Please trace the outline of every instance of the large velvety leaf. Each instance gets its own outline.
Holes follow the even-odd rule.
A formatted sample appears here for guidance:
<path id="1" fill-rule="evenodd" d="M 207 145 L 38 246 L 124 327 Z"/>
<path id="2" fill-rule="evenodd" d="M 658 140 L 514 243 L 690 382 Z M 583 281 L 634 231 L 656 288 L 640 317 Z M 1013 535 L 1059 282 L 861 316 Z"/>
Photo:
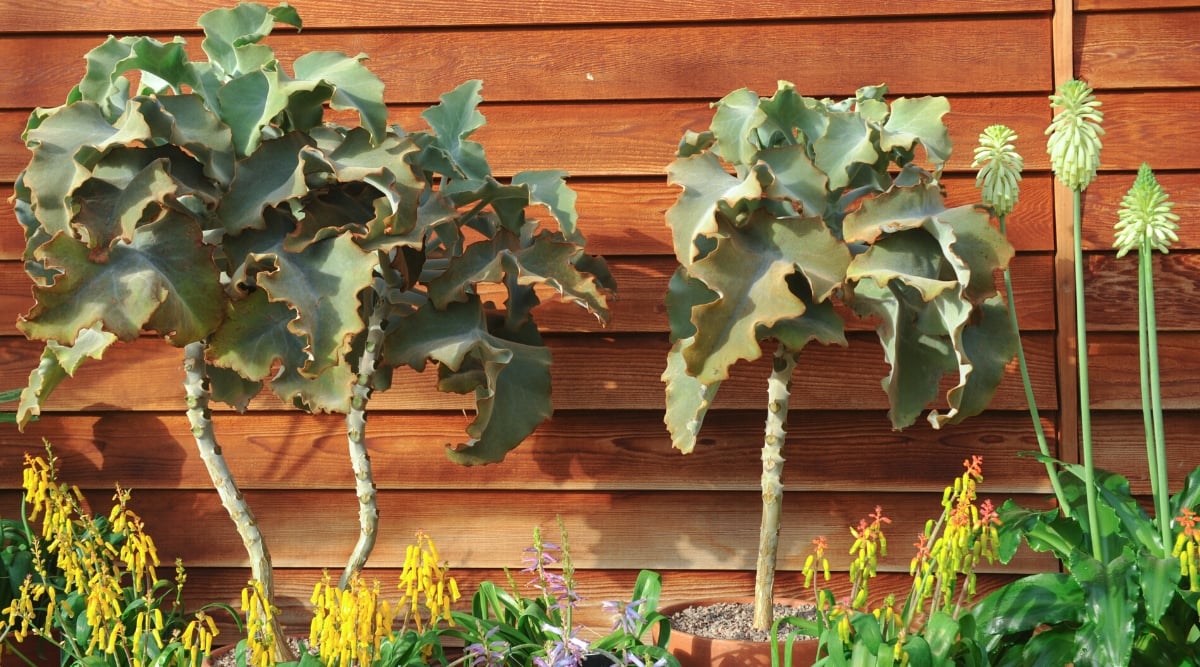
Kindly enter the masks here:
<path id="1" fill-rule="evenodd" d="M 239 156 L 250 156 L 263 141 L 263 128 L 269 125 L 277 115 L 287 107 L 288 98 L 280 81 L 279 71 L 271 69 L 254 69 L 228 81 L 218 91 L 221 119 L 230 127 L 235 148 Z"/>
<path id="2" fill-rule="evenodd" d="M 307 53 L 296 59 L 294 69 L 297 78 L 312 81 L 321 81 L 332 85 L 335 91 L 329 105 L 336 110 L 350 110 L 358 112 L 363 126 L 367 128 L 375 142 L 379 142 L 386 132 L 387 110 L 383 100 L 384 83 L 362 63 L 367 55 L 361 54 L 352 58 L 340 53 L 320 51 Z"/>
<path id="3" fill-rule="evenodd" d="M 947 394 L 948 403 L 953 407 L 943 415 L 936 410 L 931 411 L 927 419 L 935 429 L 947 423 L 957 423 L 986 409 L 1003 377 L 1007 367 L 1017 353 L 1018 339 L 1012 329 L 1006 305 L 998 295 L 980 306 L 976 317 L 979 321 L 963 330 L 959 368 L 960 380 Z"/>
<path id="4" fill-rule="evenodd" d="M 302 370 L 306 376 L 313 377 L 342 360 L 349 349 L 351 341 L 366 326 L 359 314 L 359 293 L 371 286 L 373 272 L 378 262 L 378 254 L 360 249 L 349 234 L 338 235 L 310 245 L 300 252 L 290 252 L 282 247 L 283 239 L 264 233 L 261 237 L 271 245 L 254 249 L 253 254 L 274 263 L 276 269 L 258 274 L 258 285 L 266 290 L 272 300 L 287 303 L 298 314 L 289 326 L 293 332 L 307 340 L 307 352 L 312 358 Z"/>
<path id="5" fill-rule="evenodd" d="M 89 177 L 91 168 L 98 157 L 111 147 L 144 140 L 150 136 L 150 130 L 137 110 L 131 106 L 115 123 L 109 123 L 95 104 L 82 102 L 59 108 L 42 120 L 39 126 L 27 132 L 25 139 L 33 155 L 23 179 L 30 192 L 35 214 L 48 234 L 59 232 L 72 233 L 69 224 L 72 213 L 71 193 Z"/>
<path id="6" fill-rule="evenodd" d="M 137 69 L 149 74 L 171 87 L 174 92 L 180 92 L 185 85 L 192 86 L 195 82 L 195 75 L 188 59 L 183 40 L 179 38 L 167 43 L 145 37 L 126 37 L 118 39 L 110 36 L 104 43 L 90 51 L 85 57 L 87 64 L 86 72 L 78 87 L 81 99 L 97 104 L 107 119 L 113 120 L 124 111 L 129 89 L 129 82 L 122 77 L 126 72 Z"/>
<path id="7" fill-rule="evenodd" d="M 550 415 L 550 353 L 544 346 L 502 339 L 489 332 L 481 303 L 475 298 L 468 301 L 451 303 L 443 311 L 428 304 L 402 320 L 386 340 L 385 357 L 392 365 L 405 364 L 421 371 L 429 360 L 439 365 L 440 389 L 462 393 L 475 392 L 476 417 L 468 427 L 469 440 L 448 450 L 451 459 L 461 464 L 472 465 L 499 461 Z"/>
<path id="8" fill-rule="evenodd" d="M 261 66 L 274 58 L 269 48 L 256 44 L 271 33 L 277 17 L 286 22 L 286 16 L 269 10 L 266 6 L 256 3 L 240 3 L 232 8 L 218 8 L 205 13 L 200 17 L 199 24 L 204 29 L 206 37 L 202 44 L 202 48 L 212 62 L 221 68 L 225 77 L 234 77 Z"/>
<path id="9" fill-rule="evenodd" d="M 577 228 L 578 214 L 576 210 L 577 194 L 564 182 L 568 172 L 560 170 L 545 170 L 543 171 L 525 171 L 514 175 L 511 181 L 513 185 L 527 187 L 529 194 L 529 202 L 544 205 L 554 217 L 563 235 L 568 241 L 582 245 L 584 241 Z"/>
<path id="10" fill-rule="evenodd" d="M 153 204 L 162 204 L 167 197 L 175 194 L 175 182 L 167 170 L 168 160 L 158 159 L 142 167 L 137 157 L 126 151 L 127 157 L 136 158 L 121 165 L 123 173 L 110 173 L 117 170 L 109 169 L 108 179 L 92 178 L 74 192 L 74 200 L 80 207 L 74 222 L 75 227 L 87 230 L 87 245 L 94 251 L 103 254 L 119 239 L 127 243 L 132 240 L 137 225 L 143 221 L 148 208 Z"/>
<path id="11" fill-rule="evenodd" d="M 672 438 L 672 446 L 686 454 L 693 451 L 705 416 L 720 385 L 720 381 L 705 384 L 688 372 L 682 352 L 692 341 L 686 338 L 676 341 L 668 355 L 666 368 L 661 378 L 666 383 L 666 401 L 667 409 L 663 419 Z"/>
<path id="12" fill-rule="evenodd" d="M 767 141 L 763 142 L 764 147 L 796 142 L 807 145 L 824 135 L 828 127 L 827 111 L 819 101 L 801 96 L 790 82 L 780 81 L 776 92 L 771 98 L 761 100 L 760 109 L 767 115 L 759 131 L 768 134 Z"/>
<path id="13" fill-rule="evenodd" d="M 828 175 L 830 189 L 842 188 L 851 182 L 850 169 L 856 164 L 873 164 L 880 158 L 872 139 L 872 131 L 865 119 L 855 113 L 835 112 L 828 115 L 829 124 L 824 135 L 814 141 L 815 165 Z"/>
<path id="14" fill-rule="evenodd" d="M 116 335 L 101 330 L 97 324 L 80 331 L 73 343 L 66 345 L 53 341 L 47 341 L 38 365 L 29 375 L 27 386 L 21 391 L 16 420 L 21 429 L 30 421 L 40 415 L 42 404 L 57 385 L 68 376 L 72 376 L 77 369 L 87 358 L 98 359 L 102 358 L 103 353 L 116 339 Z"/>
<path id="15" fill-rule="evenodd" d="M 214 113 L 197 94 L 168 95 L 141 99 L 138 107 L 155 136 L 186 150 L 202 165 L 205 175 L 227 188 L 233 177 L 234 163 L 236 158 L 231 131 Z"/>
<path id="16" fill-rule="evenodd" d="M 283 362 L 285 366 L 301 367 L 308 361 L 304 349 L 307 342 L 290 330 L 289 325 L 296 317 L 296 312 L 282 301 L 270 301 L 266 290 L 255 290 L 244 297 L 230 302 L 226 323 L 209 338 L 208 354 L 210 362 L 215 366 L 229 369 L 252 381 L 266 380 L 272 373 L 277 362 Z"/>
<path id="17" fill-rule="evenodd" d="M 309 148 L 309 140 L 302 133 L 291 133 L 278 139 L 263 143 L 254 153 L 237 164 L 235 175 L 229 191 L 221 201 L 216 212 L 218 219 L 229 235 L 236 235 L 248 229 L 262 229 L 265 224 L 263 214 L 265 208 L 305 195 L 308 191 L 304 170 L 305 161 L 302 153 Z"/>
<path id="18" fill-rule="evenodd" d="M 37 304 L 17 325 L 29 337 L 69 344 L 74 341 L 78 332 L 98 323 L 124 341 L 133 340 L 145 326 L 168 336 L 172 343 L 181 346 L 207 336 L 223 318 L 224 299 L 210 249 L 201 243 L 199 226 L 194 221 L 179 214 L 169 214 L 156 222 L 139 227 L 130 244 L 117 243 L 111 249 L 105 262 L 94 263 L 86 244 L 64 235 L 59 235 L 37 250 L 37 259 L 64 272 L 51 287 L 34 287 Z"/>
<path id="19" fill-rule="evenodd" d="M 690 267 L 699 252 L 694 241 L 699 237 L 710 235 L 717 231 L 716 217 L 719 204 L 735 205 L 739 201 L 756 199 L 762 195 L 762 187 L 756 173 L 750 172 L 743 178 L 734 177 L 726 171 L 717 157 L 711 153 L 704 153 L 695 156 L 676 160 L 668 168 L 669 184 L 682 186 L 683 190 L 678 199 L 666 213 L 667 224 L 671 227 L 676 258 L 684 267 Z"/>
<path id="20" fill-rule="evenodd" d="M 480 93 L 482 82 L 473 80 L 462 84 L 450 92 L 440 96 L 440 103 L 428 109 L 421 114 L 436 135 L 436 146 L 448 156 L 464 177 L 473 180 L 481 180 L 490 174 L 482 144 L 466 139 L 485 123 L 484 116 L 476 109 L 482 100 Z"/>
<path id="21" fill-rule="evenodd" d="M 847 242 L 872 243 L 883 235 L 922 226 L 929 219 L 946 211 L 943 198 L 937 185 L 925 183 L 912 187 L 897 187 L 865 201 L 860 208 L 846 216 L 843 222 L 843 235 Z"/>
<path id="22" fill-rule="evenodd" d="M 697 331 L 691 343 L 682 351 L 691 372 L 707 385 L 725 379 L 732 364 L 739 360 L 753 360 L 762 355 L 758 340 L 758 327 L 770 327 L 780 321 L 798 317 L 805 312 L 805 304 L 790 289 L 786 279 L 795 272 L 801 272 L 811 285 L 815 301 L 823 301 L 840 285 L 849 261 L 849 251 L 829 231 L 819 219 L 777 219 L 766 211 L 760 210 L 741 228 L 727 228 L 712 252 L 692 265 L 690 274 L 721 295 L 719 300 L 693 308 L 692 319 Z"/>
<path id="23" fill-rule="evenodd" d="M 751 139 L 756 129 L 766 119 L 766 115 L 759 107 L 759 96 L 752 91 L 743 88 L 727 95 L 715 104 L 716 108 L 711 127 L 713 135 L 716 139 L 715 152 L 726 161 L 743 168 L 753 165 L 759 147 Z"/>
<path id="24" fill-rule="evenodd" d="M 455 259 L 445 273 L 429 282 L 429 296 L 437 308 L 444 308 L 450 301 L 466 301 L 480 283 L 502 283 L 505 276 L 523 286 L 543 285 L 554 289 L 565 299 L 581 305 L 603 321 L 607 321 L 608 313 L 606 297 L 592 276 L 577 271 L 571 262 L 581 251 L 579 246 L 563 240 L 560 234 L 545 232 L 535 237 L 527 247 L 521 247 L 521 239 L 501 229 L 491 241 L 480 241 L 469 246 L 461 257 Z"/>
<path id="25" fill-rule="evenodd" d="M 950 157 L 952 146 L 948 131 L 942 120 L 943 116 L 951 110 L 948 100 L 943 97 L 926 97 L 914 99 L 901 97 L 892 103 L 890 116 L 883 126 L 880 139 L 880 146 L 887 151 L 897 147 L 908 149 L 918 142 L 925 147 L 929 159 L 937 165 L 944 164 Z"/>
<path id="26" fill-rule="evenodd" d="M 800 204 L 799 213 L 807 217 L 820 217 L 824 215 L 827 202 L 828 180 L 825 174 L 816 167 L 808 156 L 805 146 L 798 144 L 779 148 L 761 151 L 758 156 L 770 169 L 774 179 L 765 190 L 764 195 L 773 199 L 786 199 Z"/>
<path id="27" fill-rule="evenodd" d="M 344 414 L 351 410 L 352 388 L 357 380 L 357 376 L 350 367 L 349 363 L 344 360 L 336 365 L 325 367 L 314 377 L 306 373 L 301 373 L 294 365 L 283 368 L 280 376 L 271 381 L 271 389 L 282 399 L 305 411 L 312 413 L 326 412 Z"/>

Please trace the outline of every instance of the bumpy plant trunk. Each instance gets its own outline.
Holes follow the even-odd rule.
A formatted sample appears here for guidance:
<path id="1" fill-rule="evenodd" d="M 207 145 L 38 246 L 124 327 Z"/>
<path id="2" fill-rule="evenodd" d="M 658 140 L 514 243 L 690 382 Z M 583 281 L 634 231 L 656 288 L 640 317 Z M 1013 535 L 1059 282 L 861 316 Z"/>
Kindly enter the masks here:
<path id="1" fill-rule="evenodd" d="M 232 519 L 243 542 L 250 561 L 252 577 L 262 584 L 265 597 L 269 602 L 274 599 L 273 574 L 269 552 L 253 513 L 236 484 L 215 436 L 209 408 L 210 390 L 203 342 L 187 344 L 184 349 L 185 357 L 184 362 L 187 414 L 196 444 L 223 505 Z M 293 653 L 276 621 L 272 618 L 276 662 L 296 661 L 297 656 Z"/>
<path id="2" fill-rule="evenodd" d="M 772 372 L 768 380 L 768 407 L 762 456 L 763 467 L 761 481 L 763 507 L 761 515 L 760 536 L 756 574 L 753 627 L 762 630 L 769 630 L 773 622 L 773 594 L 782 507 L 783 486 L 781 482 L 781 471 L 785 460 L 782 453 L 786 435 L 787 418 L 793 372 L 797 362 L 797 355 L 781 343 L 775 353 Z"/>
<path id="3" fill-rule="evenodd" d="M 352 390 L 351 408 L 346 417 L 348 449 L 354 475 L 359 508 L 360 533 L 356 545 L 339 580 L 339 588 L 345 589 L 352 575 L 363 570 L 376 542 L 378 529 L 377 493 L 366 443 L 366 407 L 372 391 L 372 379 L 375 373 L 384 335 L 383 324 L 385 304 L 377 303 L 370 317 L 364 349 L 360 359 L 357 380 Z"/>

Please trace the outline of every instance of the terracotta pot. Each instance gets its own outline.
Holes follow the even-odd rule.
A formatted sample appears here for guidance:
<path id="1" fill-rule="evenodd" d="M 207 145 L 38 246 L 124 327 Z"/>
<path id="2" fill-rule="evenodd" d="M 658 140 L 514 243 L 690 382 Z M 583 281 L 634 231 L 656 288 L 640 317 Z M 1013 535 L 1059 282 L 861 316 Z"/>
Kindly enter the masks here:
<path id="1" fill-rule="evenodd" d="M 668 651 L 678 659 L 682 667 L 771 667 L 773 644 L 769 641 L 760 641 L 716 639 L 694 635 L 672 628 L 667 645 Z M 817 659 L 817 639 L 795 640 L 792 647 L 792 667 L 810 667 Z M 668 617 L 689 607 L 725 602 L 738 603 L 752 603 L 752 598 L 694 601 L 668 606 L 659 611 Z M 776 599 L 777 603 L 792 605 L 807 604 L 800 600 Z M 779 651 L 786 650 L 782 641 Z M 782 654 L 779 665 L 784 665 Z"/>

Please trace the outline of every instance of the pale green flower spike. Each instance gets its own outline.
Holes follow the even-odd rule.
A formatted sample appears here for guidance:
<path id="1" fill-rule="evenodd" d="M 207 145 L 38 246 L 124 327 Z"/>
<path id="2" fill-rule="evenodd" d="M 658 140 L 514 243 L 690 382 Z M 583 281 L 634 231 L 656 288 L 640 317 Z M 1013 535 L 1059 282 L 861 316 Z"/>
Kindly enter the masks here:
<path id="1" fill-rule="evenodd" d="M 1051 107 L 1059 110 L 1045 133 L 1050 135 L 1047 145 L 1053 171 L 1066 186 L 1075 191 L 1082 191 L 1094 180 L 1100 162 L 1101 136 L 1105 132 L 1100 125 L 1104 114 L 1097 108 L 1102 105 L 1094 96 L 1091 88 L 1081 81 L 1073 79 L 1061 85 L 1058 94 L 1050 96 Z"/>
<path id="2" fill-rule="evenodd" d="M 1131 251 L 1142 248 L 1144 243 L 1151 250 L 1158 250 L 1164 253 L 1169 252 L 1169 245 L 1179 240 L 1177 234 L 1179 216 L 1171 211 L 1174 204 L 1158 182 L 1148 164 L 1143 163 L 1133 184 L 1122 200 L 1118 213 L 1119 221 L 1114 227 L 1115 235 L 1114 247 L 1118 249 L 1117 257 L 1121 257 Z"/>
<path id="3" fill-rule="evenodd" d="M 1012 144 L 1018 137 L 1011 129 L 1003 125 L 991 125 L 979 137 L 979 146 L 974 149 L 975 157 L 971 167 L 979 169 L 976 187 L 981 189 L 983 201 L 994 210 L 997 217 L 1006 217 L 1015 207 L 1019 198 L 1019 184 L 1022 179 L 1023 159 Z"/>

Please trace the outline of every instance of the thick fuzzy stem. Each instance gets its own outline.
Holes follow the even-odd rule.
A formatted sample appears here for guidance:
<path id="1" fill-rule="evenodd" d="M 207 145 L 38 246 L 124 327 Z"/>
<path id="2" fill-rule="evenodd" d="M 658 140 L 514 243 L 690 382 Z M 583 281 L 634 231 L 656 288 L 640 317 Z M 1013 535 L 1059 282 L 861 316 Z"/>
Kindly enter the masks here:
<path id="1" fill-rule="evenodd" d="M 205 343 L 197 342 L 184 347 L 184 363 L 187 415 L 200 456 L 205 464 L 214 487 L 242 539 L 250 562 L 252 577 L 261 583 L 267 601 L 273 601 L 273 574 L 269 552 L 253 513 L 236 484 L 215 436 L 209 407 L 210 393 L 205 356 Z M 297 657 L 288 645 L 280 628 L 274 627 L 276 662 L 295 661 Z"/>
<path id="2" fill-rule="evenodd" d="M 756 574 L 753 627 L 760 630 L 769 630 L 773 622 L 774 599 L 773 594 L 782 506 L 783 487 L 781 481 L 781 473 L 784 461 L 782 451 L 786 437 L 787 419 L 792 377 L 797 359 L 795 353 L 780 343 L 775 353 L 772 372 L 768 381 L 768 408 L 762 456 L 763 471 L 761 481 L 763 502 Z"/>
<path id="3" fill-rule="evenodd" d="M 354 475 L 359 508 L 360 533 L 356 545 L 339 580 L 339 588 L 345 589 L 352 576 L 363 569 L 376 543 L 378 528 L 377 492 L 366 442 L 366 407 L 371 395 L 371 384 L 383 341 L 383 322 L 386 304 L 377 303 L 370 317 L 363 353 L 360 359 L 358 377 L 354 387 L 350 410 L 346 417 L 348 449 Z"/>

